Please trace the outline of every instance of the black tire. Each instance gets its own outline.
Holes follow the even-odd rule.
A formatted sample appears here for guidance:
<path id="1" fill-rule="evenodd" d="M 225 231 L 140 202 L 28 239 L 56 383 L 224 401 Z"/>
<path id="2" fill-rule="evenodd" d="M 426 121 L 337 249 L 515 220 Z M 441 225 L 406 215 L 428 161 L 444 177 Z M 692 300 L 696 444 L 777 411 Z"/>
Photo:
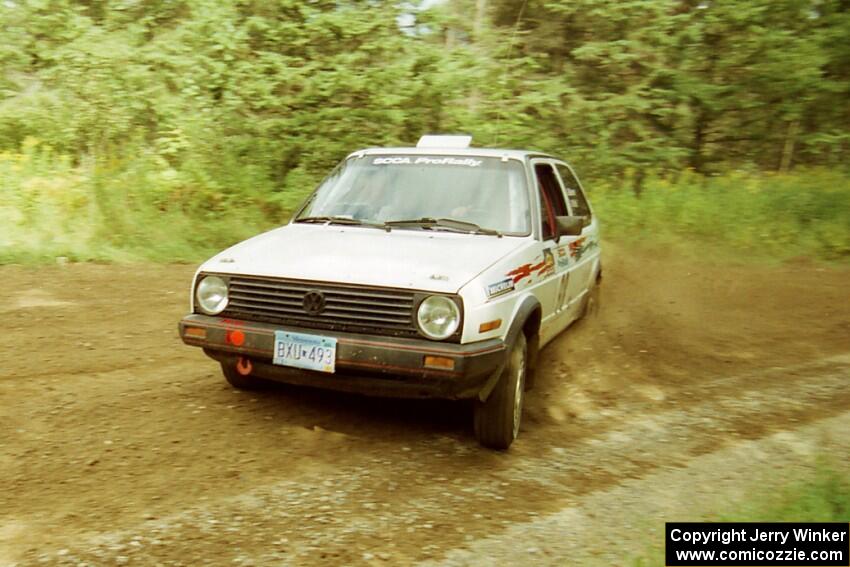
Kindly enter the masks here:
<path id="1" fill-rule="evenodd" d="M 243 390 L 256 390 L 262 388 L 264 384 L 263 380 L 250 374 L 246 375 L 240 374 L 236 369 L 235 365 L 222 362 L 221 366 L 223 374 L 227 382 L 236 389 Z"/>
<path id="2" fill-rule="evenodd" d="M 589 316 L 594 317 L 598 315 L 601 302 L 601 278 L 596 278 L 592 286 L 585 295 L 582 306 L 582 311 L 579 320 Z"/>
<path id="3" fill-rule="evenodd" d="M 524 334 L 520 333 L 512 345 L 507 365 L 492 392 L 485 402 L 475 400 L 474 413 L 474 428 L 476 439 L 485 447 L 500 450 L 508 449 L 518 434 L 521 421 L 527 366 L 527 341 Z"/>

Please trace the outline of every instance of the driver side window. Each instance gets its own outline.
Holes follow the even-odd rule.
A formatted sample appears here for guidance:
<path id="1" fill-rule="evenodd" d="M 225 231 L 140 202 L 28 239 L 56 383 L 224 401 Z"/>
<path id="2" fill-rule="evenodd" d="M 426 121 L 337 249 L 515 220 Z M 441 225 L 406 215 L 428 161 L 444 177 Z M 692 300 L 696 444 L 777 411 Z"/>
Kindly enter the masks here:
<path id="1" fill-rule="evenodd" d="M 556 231 L 556 217 L 569 215 L 563 193 L 553 168 L 550 164 L 542 163 L 534 166 L 541 203 L 541 215 L 542 237 L 543 241 L 555 239 Z"/>

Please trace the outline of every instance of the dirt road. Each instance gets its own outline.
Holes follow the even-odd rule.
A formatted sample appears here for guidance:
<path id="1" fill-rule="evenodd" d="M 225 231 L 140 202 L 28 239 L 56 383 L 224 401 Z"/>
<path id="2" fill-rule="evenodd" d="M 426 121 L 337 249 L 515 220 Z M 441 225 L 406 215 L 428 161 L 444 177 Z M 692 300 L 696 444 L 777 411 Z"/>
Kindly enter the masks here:
<path id="1" fill-rule="evenodd" d="M 214 363 L 176 338 L 176 321 L 186 312 L 192 267 L 75 265 L 40 268 L 0 267 L 6 291 L 0 301 L 0 565 L 61 564 L 253 565 L 323 563 L 404 564 L 414 563 L 491 564 L 494 560 L 611 565 L 657 542 L 665 519 L 685 520 L 728 505 L 757 484 L 775 484 L 808 468 L 823 451 L 850 463 L 850 308 L 847 269 L 803 265 L 731 267 L 608 246 L 602 308 L 596 317 L 580 322 L 544 350 L 537 388 L 529 394 L 522 435 L 507 454 L 480 449 L 470 434 L 468 407 L 461 403 L 369 399 L 314 390 L 277 387 L 262 393 L 237 392 L 226 385 Z"/>

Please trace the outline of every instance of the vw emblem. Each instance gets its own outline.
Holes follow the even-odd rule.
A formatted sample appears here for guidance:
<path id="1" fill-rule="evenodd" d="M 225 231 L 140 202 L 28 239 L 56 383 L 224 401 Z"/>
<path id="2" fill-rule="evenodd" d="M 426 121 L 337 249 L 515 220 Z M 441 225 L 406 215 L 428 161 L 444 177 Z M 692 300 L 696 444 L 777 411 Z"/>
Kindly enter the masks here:
<path id="1" fill-rule="evenodd" d="M 310 315 L 316 316 L 321 314 L 324 310 L 325 306 L 325 297 L 320 291 L 311 291 L 304 295 L 302 304 L 304 311 Z"/>

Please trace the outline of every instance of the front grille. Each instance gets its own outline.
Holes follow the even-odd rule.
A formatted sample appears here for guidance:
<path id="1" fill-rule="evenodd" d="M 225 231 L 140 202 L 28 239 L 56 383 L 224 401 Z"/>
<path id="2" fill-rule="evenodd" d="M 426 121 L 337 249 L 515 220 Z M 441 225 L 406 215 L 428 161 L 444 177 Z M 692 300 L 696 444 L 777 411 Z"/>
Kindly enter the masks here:
<path id="1" fill-rule="evenodd" d="M 400 336 L 417 336 L 418 332 L 412 316 L 416 300 L 413 292 L 400 290 L 244 276 L 230 276 L 229 303 L 222 315 L 238 319 L 348 332 Z M 304 296 L 310 292 L 320 292 L 325 298 L 324 310 L 319 315 L 312 315 L 306 312 L 304 306 Z"/>

